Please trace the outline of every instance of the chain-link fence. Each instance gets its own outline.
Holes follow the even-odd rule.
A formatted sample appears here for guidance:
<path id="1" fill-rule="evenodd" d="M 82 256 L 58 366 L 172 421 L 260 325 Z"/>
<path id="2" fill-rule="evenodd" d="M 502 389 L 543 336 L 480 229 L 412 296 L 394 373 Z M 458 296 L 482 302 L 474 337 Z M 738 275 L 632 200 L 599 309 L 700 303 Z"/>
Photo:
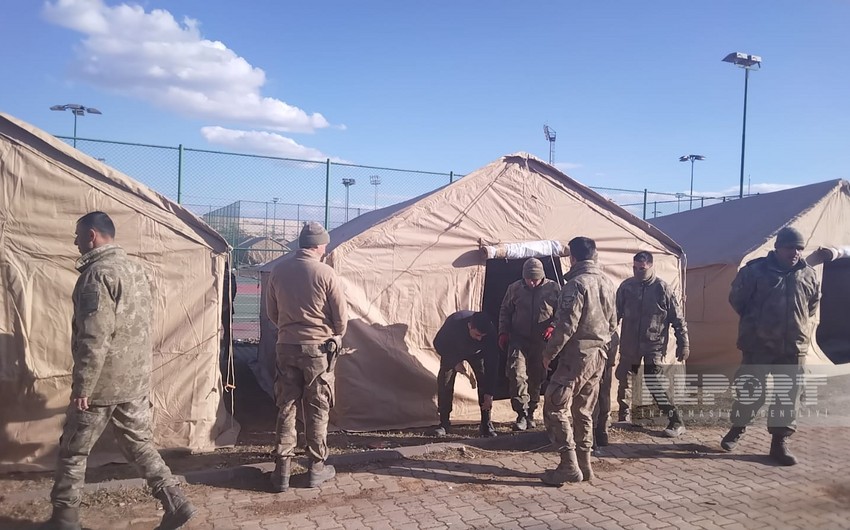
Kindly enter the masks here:
<path id="1" fill-rule="evenodd" d="M 297 248 L 297 236 L 304 221 L 316 221 L 332 229 L 366 212 L 426 194 L 463 176 L 450 172 L 445 173 L 358 165 L 330 161 L 316 161 L 176 147 L 76 138 L 76 147 L 154 189 L 200 216 L 233 246 L 233 262 L 237 277 L 233 338 L 240 340 L 255 340 L 259 338 L 259 278 L 256 267 Z M 691 197 L 686 194 L 599 187 L 591 188 L 639 217 L 649 219 L 730 200 L 736 197 Z M 74 138 L 59 136 L 70 143 Z"/>

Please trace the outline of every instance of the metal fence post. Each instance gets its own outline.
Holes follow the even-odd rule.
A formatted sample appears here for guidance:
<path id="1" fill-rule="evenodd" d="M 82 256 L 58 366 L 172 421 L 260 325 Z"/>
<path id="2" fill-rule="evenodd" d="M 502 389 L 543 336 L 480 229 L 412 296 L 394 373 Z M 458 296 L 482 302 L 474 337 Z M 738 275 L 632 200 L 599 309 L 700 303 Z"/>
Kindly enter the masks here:
<path id="1" fill-rule="evenodd" d="M 647 210 L 646 212 L 647 206 L 647 194 L 648 192 L 646 188 L 644 189 L 643 204 L 643 219 L 646 220 L 647 216 Z"/>
<path id="2" fill-rule="evenodd" d="M 330 220 L 329 200 L 330 184 L 330 172 L 331 162 L 329 158 L 326 161 L 326 177 L 325 210 L 325 217 L 324 224 L 326 229 L 328 229 Z"/>
<path id="3" fill-rule="evenodd" d="M 450 184 L 453 183 L 453 171 L 450 171 Z"/>
<path id="4" fill-rule="evenodd" d="M 177 203 L 181 205 L 182 187 L 182 176 L 183 154 L 183 145 L 179 143 L 178 148 L 178 162 L 177 185 Z"/>

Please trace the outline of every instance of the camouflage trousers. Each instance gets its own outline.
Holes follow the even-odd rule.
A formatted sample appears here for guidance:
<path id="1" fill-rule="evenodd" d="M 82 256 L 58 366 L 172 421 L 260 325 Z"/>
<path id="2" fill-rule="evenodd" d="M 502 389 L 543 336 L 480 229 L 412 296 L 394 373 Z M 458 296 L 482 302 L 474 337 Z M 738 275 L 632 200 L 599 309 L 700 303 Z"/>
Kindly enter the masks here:
<path id="1" fill-rule="evenodd" d="M 594 426 L 595 432 L 603 431 L 607 431 L 608 424 L 612 407 L 611 393 L 612 389 L 612 383 L 614 376 L 614 368 L 612 359 L 609 358 L 606 363 L 603 372 L 601 376 L 597 404 L 594 410 Z"/>
<path id="2" fill-rule="evenodd" d="M 81 501 L 88 456 L 108 424 L 112 424 L 119 447 L 127 460 L 135 466 L 155 494 L 164 487 L 179 485 L 177 481 L 153 445 L 151 429 L 152 419 L 150 402 L 147 396 L 133 401 L 110 406 L 90 406 L 86 411 L 79 411 L 73 404 L 69 407 L 59 446 L 59 454 L 51 500 L 54 507 L 78 507 Z"/>
<path id="3" fill-rule="evenodd" d="M 544 423 L 551 443 L 560 452 L 571 450 L 591 451 L 593 442 L 593 413 L 597 401 L 601 377 L 605 368 L 606 360 L 600 352 L 592 352 L 583 358 L 560 358 L 558 366 L 546 389 L 543 411 Z"/>
<path id="4" fill-rule="evenodd" d="M 328 365 L 326 353 L 321 350 L 319 345 L 301 345 L 280 344 L 276 345 L 276 369 L 274 385 L 276 403 L 278 410 L 276 433 L 275 455 L 281 457 L 293 457 L 297 443 L 296 422 L 297 408 L 299 404 L 303 407 L 304 423 L 308 456 L 312 462 L 324 462 L 328 456 L 327 436 L 329 413 L 334 401 L 334 374 L 327 371 Z"/>
<path id="5" fill-rule="evenodd" d="M 512 408 L 517 413 L 528 410 L 535 411 L 539 403 L 541 385 L 546 375 L 542 363 L 542 354 L 545 344 L 541 342 L 540 344 L 516 343 L 512 342 L 509 346 L 506 367 L 506 374 L 508 381 Z"/>
<path id="6" fill-rule="evenodd" d="M 773 434 L 790 434 L 796 431 L 796 420 L 799 409 L 800 397 L 803 389 L 798 377 L 804 373 L 804 358 L 796 355 L 776 356 L 769 354 L 753 352 L 744 352 L 741 365 L 734 378 L 736 396 L 729 416 L 733 426 L 747 426 L 753 423 L 754 419 L 769 397 L 767 420 L 768 431 Z M 773 394 L 767 391 L 766 381 L 768 373 L 773 376 Z"/>
<path id="7" fill-rule="evenodd" d="M 665 365 L 661 364 L 663 360 L 659 355 L 647 355 L 644 359 L 644 384 L 658 407 L 671 423 L 680 425 L 683 423 L 679 411 L 674 404 L 669 389 L 669 382 L 665 374 Z M 616 369 L 616 377 L 618 381 L 618 397 L 619 413 L 621 418 L 632 408 L 632 390 L 635 376 L 639 373 L 640 365 L 640 360 L 635 364 L 628 360 L 621 360 Z"/>

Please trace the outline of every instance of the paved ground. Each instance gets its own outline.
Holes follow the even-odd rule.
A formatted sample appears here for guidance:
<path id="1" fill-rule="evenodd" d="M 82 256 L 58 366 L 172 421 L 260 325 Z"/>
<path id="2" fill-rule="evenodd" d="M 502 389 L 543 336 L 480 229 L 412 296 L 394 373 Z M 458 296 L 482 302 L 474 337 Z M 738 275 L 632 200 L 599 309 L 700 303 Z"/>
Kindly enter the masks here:
<path id="1" fill-rule="evenodd" d="M 520 529 L 603 528 L 656 529 L 667 528 L 850 528 L 850 442 L 850 427 L 811 427 L 804 428 L 794 439 L 793 449 L 803 463 L 794 467 L 776 467 L 765 457 L 770 441 L 763 428 L 750 430 L 737 452 L 729 455 L 717 449 L 722 430 L 715 427 L 693 428 L 677 442 L 661 438 L 654 432 L 643 430 L 615 432 L 614 445 L 601 449 L 595 462 L 598 477 L 593 483 L 551 488 L 538 481 L 541 471 L 556 464 L 557 455 L 549 452 L 493 451 L 455 448 L 405 459 L 342 466 L 337 480 L 317 490 L 303 488 L 305 475 L 295 475 L 291 491 L 277 495 L 262 492 L 268 477 L 259 469 L 242 470 L 238 478 L 222 484 L 189 485 L 188 489 L 201 512 L 186 528 L 195 529 L 368 529 L 509 528 Z M 95 500 L 85 510 L 85 524 L 92 529 L 153 529 L 159 516 L 155 503 L 131 499 L 123 505 Z M 0 528 L 34 528 L 30 523 L 38 513 L 49 513 L 45 503 L 0 517 Z M 537 446 L 541 435 L 527 438 Z"/>

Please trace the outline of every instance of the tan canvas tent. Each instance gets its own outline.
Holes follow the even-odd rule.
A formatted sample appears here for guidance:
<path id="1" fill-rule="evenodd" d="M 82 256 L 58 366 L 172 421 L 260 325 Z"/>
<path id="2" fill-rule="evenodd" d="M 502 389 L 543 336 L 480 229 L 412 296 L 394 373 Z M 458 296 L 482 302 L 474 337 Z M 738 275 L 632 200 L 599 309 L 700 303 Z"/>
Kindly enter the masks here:
<path id="1" fill-rule="evenodd" d="M 69 399 L 72 362 L 70 350 L 71 293 L 78 274 L 74 267 L 78 252 L 73 244 L 75 221 L 89 210 L 105 210 L 116 222 L 117 242 L 146 267 L 155 292 L 152 391 L 155 421 L 155 442 L 162 448 L 212 449 L 218 443 L 233 443 L 233 423 L 226 418 L 221 402 L 221 382 L 218 365 L 222 299 L 222 277 L 229 249 L 227 242 L 194 215 L 150 189 L 30 125 L 0 113 L 0 467 L 3 471 L 51 469 Z"/>
<path id="2" fill-rule="evenodd" d="M 598 242 L 600 262 L 616 285 L 631 274 L 632 257 L 639 249 L 654 252 L 659 275 L 680 290 L 683 267 L 680 247 L 660 231 L 540 160 L 524 153 L 503 157 L 445 187 L 415 199 L 363 215 L 333 230 L 327 260 L 341 277 L 348 298 L 350 322 L 343 344 L 353 352 L 340 358 L 337 368 L 337 397 L 331 420 L 341 429 L 366 430 L 430 425 L 436 423 L 436 373 L 440 362 L 432 346 L 432 339 L 448 315 L 462 309 L 483 309 L 491 313 L 497 310 L 508 283 L 520 278 L 523 260 L 485 259 L 481 246 L 536 241 L 566 242 L 579 235 L 590 236 Z M 475 394 L 467 380 L 458 377 L 453 419 L 478 419 Z M 273 359 L 276 335 L 262 308 L 261 358 Z M 569 259 L 551 255 L 543 259 L 548 274 L 563 274 L 569 267 Z M 504 422 L 511 414 L 507 401 L 498 402 L 495 418 Z M 287 255 L 262 267 L 261 279 L 266 283 L 269 271 L 281 260 L 292 259 Z"/>
<path id="3" fill-rule="evenodd" d="M 773 248 L 776 233 L 787 225 L 801 230 L 807 242 L 804 256 L 810 255 L 820 247 L 840 247 L 850 244 L 850 184 L 843 180 L 834 180 L 745 198 L 654 219 L 655 225 L 682 245 L 688 258 L 686 311 L 691 341 L 691 364 L 719 365 L 734 369 L 740 361 L 740 353 L 736 347 L 738 317 L 729 304 L 728 297 L 732 282 L 739 269 L 753 259 L 764 256 Z M 831 364 L 833 359 L 850 359 L 850 328 L 847 324 L 846 309 L 850 292 L 850 263 L 841 260 L 814 267 L 822 278 L 822 302 L 818 317 L 816 339 L 812 345 L 807 362 L 811 364 Z"/>

